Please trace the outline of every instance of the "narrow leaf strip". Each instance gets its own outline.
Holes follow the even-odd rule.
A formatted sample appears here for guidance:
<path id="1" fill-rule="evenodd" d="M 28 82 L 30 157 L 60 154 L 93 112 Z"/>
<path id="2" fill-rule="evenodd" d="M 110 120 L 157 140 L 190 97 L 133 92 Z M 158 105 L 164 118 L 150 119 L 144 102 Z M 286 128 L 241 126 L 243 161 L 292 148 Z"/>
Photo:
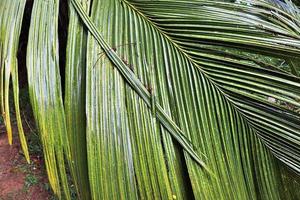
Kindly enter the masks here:
<path id="1" fill-rule="evenodd" d="M 66 56 L 65 90 L 65 106 L 66 124 L 71 154 L 71 160 L 69 160 L 70 171 L 76 188 L 79 199 L 90 199 L 90 193 L 88 176 L 87 155 L 86 130 L 85 104 L 86 90 L 85 91 L 86 84 L 86 58 L 87 32 L 81 24 L 81 22 L 73 6 L 69 6 L 69 21 L 68 36 Z M 88 12 L 90 2 L 89 0 L 80 0 L 83 6 Z"/>
<path id="2" fill-rule="evenodd" d="M 28 163 L 30 163 L 30 161 L 27 143 L 24 132 L 22 123 L 19 105 L 19 91 L 18 72 L 18 65 L 17 60 L 15 57 L 12 72 L 12 80 L 14 97 L 15 109 L 17 121 L 17 125 L 19 134 L 19 137 L 22 149 L 25 157 Z"/>
<path id="3" fill-rule="evenodd" d="M 28 151 L 27 144 L 24 133 L 20 114 L 19 103 L 19 95 L 18 72 L 17 53 L 19 41 L 20 31 L 21 33 L 22 20 L 26 1 L 22 0 L 11 1 L 7 0 L 0 1 L 0 19 L 2 19 L 0 23 L 0 30 L 6 30 L 3 32 L 1 32 L 0 39 L 0 46 L 1 50 L 0 54 L 0 97 L 1 111 L 5 122 L 8 138 L 9 144 L 12 144 L 13 136 L 12 130 L 11 115 L 10 107 L 9 102 L 10 82 L 10 78 L 12 77 L 12 81 L 14 100 L 15 111 L 20 141 L 25 157 L 29 164 L 29 155 Z"/>

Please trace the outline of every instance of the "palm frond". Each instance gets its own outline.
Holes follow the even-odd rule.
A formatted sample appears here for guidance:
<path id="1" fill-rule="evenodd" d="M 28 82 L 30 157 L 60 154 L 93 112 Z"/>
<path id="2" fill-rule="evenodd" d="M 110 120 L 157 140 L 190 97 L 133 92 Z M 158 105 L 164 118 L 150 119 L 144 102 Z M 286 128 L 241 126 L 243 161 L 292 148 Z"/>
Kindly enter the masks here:
<path id="1" fill-rule="evenodd" d="M 143 0 L 69 0 L 69 26 L 66 57 L 65 94 L 63 99 L 59 69 L 58 38 L 57 30 L 59 0 L 46 1 L 34 1 L 28 44 L 27 65 L 30 98 L 43 145 L 47 171 L 52 188 L 59 198 L 70 199 L 65 160 L 66 157 L 79 199 L 292 199 L 299 196 L 297 192 L 282 190 L 289 184 L 285 179 L 287 172 L 285 168 L 300 173 L 300 83 L 298 62 L 300 54 L 300 23 L 297 6 L 287 0 L 282 5 L 270 0 L 241 1 L 237 3 L 203 0 L 161 0 L 157 1 Z M 1 109 L 6 112 L 6 101 L 8 97 L 6 55 L 6 41 L 0 37 L 1 74 L 0 79 Z M 266 56 L 289 63 L 290 74 L 272 62 L 255 59 L 252 55 Z M 13 85 L 17 85 L 17 71 L 12 69 Z M 12 12 L 18 4 L 6 1 L 5 5 L 10 6 Z M 14 87 L 15 103 L 18 108 L 18 89 Z M 5 24 L 5 17 L 11 17 L 7 13 L 0 16 L 1 24 Z M 14 36 L 13 45 L 17 44 L 18 37 Z M 21 15 L 10 19 L 20 21 Z M 10 57 L 15 57 L 15 51 L 11 51 Z M 5 38 L 11 37 L 4 31 Z M 16 59 L 11 62 L 15 67 Z M 298 187 L 295 182 L 291 187 Z"/>
<path id="2" fill-rule="evenodd" d="M 37 127 L 39 131 L 42 144 L 49 181 L 54 192 L 57 196 L 61 198 L 61 185 L 64 191 L 64 199 L 70 199 L 70 196 L 65 163 L 65 154 L 67 159 L 71 163 L 71 159 L 66 129 L 65 116 L 62 97 L 61 83 L 59 71 L 58 40 L 58 17 L 59 1 L 56 0 L 52 1 L 34 1 L 31 21 L 28 40 L 27 57 L 28 87 L 32 106 Z"/>
<path id="3" fill-rule="evenodd" d="M 6 126 L 9 144 L 12 144 L 13 136 L 12 132 L 11 115 L 9 100 L 10 79 L 12 78 L 13 93 L 15 110 L 20 141 L 26 159 L 28 163 L 30 162 L 27 144 L 23 129 L 22 122 L 20 114 L 19 101 L 19 93 L 18 72 L 18 68 L 17 53 L 22 22 L 25 6 L 26 0 L 18 0 L 11 2 L 8 0 L 4 0 L 0 2 L 0 44 L 0 102 L 1 112 Z"/>
<path id="4" fill-rule="evenodd" d="M 86 136 L 86 118 L 84 114 L 86 109 L 85 110 L 86 94 L 85 96 L 86 88 L 86 70 L 87 32 L 81 24 L 80 20 L 72 4 L 69 8 L 69 23 L 66 59 L 65 90 L 65 100 L 64 102 L 66 119 L 66 123 L 71 155 L 70 169 L 77 191 L 79 199 L 90 199 L 90 193 L 88 176 Z M 81 2 L 85 11 L 88 12 L 90 5 L 90 1 L 82 0 Z"/>
<path id="5" fill-rule="evenodd" d="M 288 43 L 295 48 L 288 48 L 286 44 L 289 40 L 293 40 L 295 36 L 283 28 L 273 23 L 266 29 L 254 31 L 265 35 L 272 30 L 286 37 L 290 34 L 292 38 L 284 38 L 275 43 L 275 37 L 270 34 L 268 39 L 239 33 L 240 29 L 230 28 L 236 38 L 232 39 L 224 32 L 201 35 L 201 31 L 193 31 L 193 27 L 198 30 L 202 30 L 197 25 L 206 12 L 224 11 L 214 15 L 211 21 L 218 23 L 222 18 L 234 24 L 240 21 L 231 21 L 224 17 L 224 12 L 228 11 L 225 16 L 231 16 L 228 7 L 233 4 L 223 4 L 218 10 L 211 11 L 220 4 L 200 1 L 194 3 L 167 1 L 149 2 L 141 1 L 123 2 L 119 3 L 108 1 L 105 3 L 93 4 L 100 10 L 108 12 L 93 16 L 104 37 L 114 46 L 119 45 L 115 41 L 122 40 L 121 44 L 141 43 L 134 48 L 125 48 L 119 52 L 119 57 L 125 57 L 126 61 L 134 66 L 133 72 L 145 85 L 149 84 L 148 71 L 141 58 L 145 57 L 149 64 L 154 66 L 154 71 L 158 73 L 162 80 L 157 79 L 153 87 L 160 89 L 155 93 L 159 100 L 164 92 L 174 91 L 168 102 L 174 101 L 173 108 L 178 110 L 174 118 L 179 119 L 179 123 L 187 137 L 197 144 L 203 144 L 202 151 L 208 154 L 215 145 L 217 150 L 208 157 L 209 167 L 214 169 L 219 177 L 215 180 L 208 176 L 206 185 L 204 175 L 186 155 L 186 160 L 195 196 L 199 198 L 203 195 L 213 199 L 217 193 L 224 198 L 240 198 L 257 196 L 279 198 L 279 193 L 275 189 L 279 183 L 278 176 L 266 176 L 265 167 L 276 170 L 276 166 L 262 145 L 257 139 L 262 139 L 265 145 L 270 148 L 277 157 L 286 159 L 285 163 L 297 170 L 298 166 L 297 161 L 291 152 L 297 154 L 297 123 L 291 124 L 286 120 L 280 121 L 290 130 L 296 130 L 293 134 L 295 141 L 276 123 L 276 117 L 272 118 L 273 124 L 263 129 L 261 125 L 273 112 L 290 114 L 293 121 L 299 121 L 298 115 L 271 104 L 264 99 L 268 95 L 293 104 L 299 106 L 296 99 L 299 95 L 287 90 L 291 86 L 295 89 L 299 87 L 297 78 L 284 74 L 229 59 L 225 60 L 212 55 L 198 55 L 195 51 L 185 48 L 184 44 L 197 44 L 203 40 L 211 40 L 219 44 L 230 44 L 233 40 L 237 44 L 249 42 L 248 50 L 258 46 L 266 52 L 272 50 L 271 54 L 279 56 L 289 52 L 298 55 L 297 43 Z M 108 188 L 102 186 L 100 191 L 96 189 L 99 183 L 108 182 L 114 177 L 110 165 L 105 165 L 104 160 L 98 161 L 94 159 L 97 154 L 114 151 L 103 149 L 103 144 L 107 144 L 108 140 L 116 142 L 114 138 L 101 136 L 107 132 L 107 124 L 115 123 L 114 119 L 103 113 L 114 113 L 110 106 L 114 107 L 113 100 L 107 100 L 109 88 L 113 88 L 114 93 L 124 86 L 116 87 L 113 82 L 116 71 L 104 68 L 109 64 L 97 64 L 95 69 L 96 58 L 94 52 L 101 49 L 94 46 L 98 42 L 92 39 L 91 62 L 87 65 L 90 82 L 87 86 L 91 92 L 89 108 L 94 107 L 88 113 L 88 145 L 93 150 L 88 162 L 93 161 L 91 165 L 109 171 L 110 177 L 95 171 L 99 168 L 90 168 L 90 173 L 96 182 L 91 182 L 92 192 L 98 198 L 121 195 L 122 191 L 111 192 Z M 254 144 L 258 152 L 252 151 L 248 157 L 258 157 L 257 162 L 240 163 L 240 167 L 236 166 L 237 159 L 231 144 L 223 139 L 231 135 L 238 135 L 234 128 L 237 124 L 241 126 L 239 132 L 254 134 L 245 145 Z M 265 139 L 275 129 L 289 144 L 288 146 L 273 138 L 270 142 Z M 140 105 L 131 94 L 128 105 L 133 104 L 129 109 L 134 113 L 145 113 L 136 111 Z M 177 19 L 179 15 L 183 22 L 189 21 L 190 27 L 186 29 L 178 24 L 178 20 L 173 20 L 177 24 L 171 24 L 173 17 Z M 264 175 L 254 180 L 252 170 L 247 171 L 242 169 L 249 168 L 254 164 L 255 168 L 255 173 Z M 286 82 L 277 83 L 276 79 L 282 76 L 291 84 L 287 88 L 283 88 Z M 203 138 L 211 133 L 214 141 L 211 145 L 207 140 L 203 143 Z M 230 189 L 219 185 L 223 183 L 236 183 L 236 187 Z M 136 174 L 138 186 L 146 183 L 142 173 L 140 178 Z M 154 196 L 164 194 L 155 190 L 156 186 L 149 184 Z M 129 122 L 144 117 L 140 115 L 129 115 Z M 111 60 L 118 66 L 110 55 L 112 51 L 107 51 L 107 46 L 102 46 Z M 263 115 L 260 121 L 250 117 L 258 113 Z M 252 25 L 263 21 L 253 15 Z M 139 172 L 140 165 L 136 164 L 133 153 L 133 167 Z M 284 151 L 279 152 L 273 148 L 277 146 L 284 147 Z M 119 38 L 115 37 L 109 38 L 114 32 L 124 37 Z M 119 24 L 123 19 L 127 28 L 120 28 Z M 263 82 L 268 85 L 260 85 L 260 76 L 267 80 Z M 191 8 L 203 11 L 198 16 Z M 163 92 L 163 85 L 169 82 L 168 89 Z M 101 129 L 102 119 L 113 120 L 106 122 Z M 241 76 L 229 77 L 238 71 Z M 249 23 L 243 23 L 245 28 L 250 29 Z M 94 148 L 95 143 L 100 145 L 98 150 Z M 291 146 L 296 147 L 291 151 L 287 151 Z M 226 163 L 220 163 L 221 159 L 226 159 Z M 259 185 L 259 191 L 255 191 L 255 186 Z M 99 117 L 99 122 L 92 122 Z M 264 187 L 269 184 L 275 187 Z M 232 71 L 226 75 L 227 69 Z M 225 146 L 219 150 L 217 146 Z M 211 186 L 203 189 L 203 185 Z M 133 126 L 138 127 L 139 121 Z M 174 181 L 171 185 L 178 185 Z M 145 197 L 152 198 L 145 193 Z M 231 149 L 230 154 L 226 149 Z M 235 174 L 234 179 L 230 174 Z M 236 174 L 240 171 L 240 177 Z M 136 189 L 132 189 L 133 195 Z M 251 81 L 246 82 L 249 77 Z M 234 84 L 233 80 L 239 82 Z M 261 108 L 268 106 L 265 110 Z M 159 52 L 161 48 L 163 53 Z"/>

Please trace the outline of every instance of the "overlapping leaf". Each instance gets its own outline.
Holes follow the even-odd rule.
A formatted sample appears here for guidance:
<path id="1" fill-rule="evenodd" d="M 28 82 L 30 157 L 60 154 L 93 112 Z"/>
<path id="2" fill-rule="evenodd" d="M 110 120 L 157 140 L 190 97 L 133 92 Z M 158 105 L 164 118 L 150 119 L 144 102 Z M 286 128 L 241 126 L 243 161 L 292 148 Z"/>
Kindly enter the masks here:
<path id="1" fill-rule="evenodd" d="M 245 30 L 250 30 L 255 24 L 265 22 L 252 13 L 254 20 L 251 24 L 237 20 L 229 21 L 222 13 L 218 16 L 217 11 L 229 11 L 224 15 L 233 17 L 228 8 L 231 4 L 225 4 L 213 11 L 214 3 L 201 1 L 188 3 L 184 2 L 158 1 L 154 2 L 138 1 L 117 3 L 112 1 L 93 4 L 109 13 L 92 18 L 96 23 L 107 41 L 111 41 L 111 46 L 116 47 L 123 44 L 122 49 L 112 48 L 123 60 L 144 84 L 158 89 L 154 91 L 160 104 L 165 110 L 173 106 L 170 114 L 177 122 L 184 132 L 199 149 L 199 153 L 204 152 L 211 167 L 218 176 L 216 180 L 206 175 L 186 156 L 186 161 L 195 197 L 199 198 L 204 196 L 209 199 L 220 198 L 250 198 L 265 197 L 280 198 L 277 188 L 280 182 L 273 159 L 258 140 L 258 136 L 267 136 L 276 126 L 264 129 L 260 129 L 262 121 L 247 116 L 247 108 L 251 110 L 252 114 L 258 111 L 265 113 L 264 120 L 275 110 L 280 113 L 285 110 L 266 101 L 265 97 L 274 97 L 298 106 L 298 102 L 294 99 L 299 95 L 291 93 L 291 89 L 282 80 L 274 81 L 277 77 L 284 76 L 295 89 L 299 88 L 296 78 L 251 64 L 210 54 L 197 55 L 197 51 L 187 47 L 207 42 L 211 40 L 217 45 L 234 45 L 249 42 L 249 46 L 243 47 L 251 50 L 259 46 L 262 53 L 272 49 L 271 55 L 281 55 L 285 53 L 290 53 L 294 56 L 298 55 L 296 39 L 286 37 L 286 30 L 273 24 L 269 28 L 276 28 L 277 34 L 283 34 L 282 39 L 275 43 L 275 36 L 269 33 L 267 28 L 252 31 L 271 38 L 267 39 L 260 36 L 242 35 L 234 25 L 243 25 Z M 115 106 L 112 100 L 107 100 L 109 94 L 113 94 L 117 88 L 111 84 L 113 79 L 108 79 L 115 71 L 108 73 L 105 68 L 109 65 L 103 56 L 99 63 L 92 50 L 92 62 L 88 63 L 91 82 L 87 88 L 99 86 L 99 80 L 103 85 L 99 88 L 111 88 L 111 93 L 99 92 L 94 93 L 95 89 L 90 90 L 91 98 L 88 108 L 93 107 L 89 112 L 88 120 L 93 128 L 88 129 L 89 140 L 94 142 L 87 145 L 93 150 L 88 162 L 93 161 L 91 165 L 96 166 L 111 173 L 111 166 L 106 165 L 104 160 L 95 162 L 95 156 L 110 150 L 100 150 L 108 141 L 117 142 L 109 135 L 103 138 L 102 134 L 109 132 L 106 128 L 97 128 L 98 124 L 116 124 L 116 122 L 109 122 L 112 118 L 100 113 L 112 113 L 117 116 L 121 114 L 109 108 Z M 210 34 L 192 30 L 201 30 L 201 20 L 205 14 L 215 12 L 218 19 L 213 16 L 211 23 L 228 20 L 227 25 L 219 29 L 220 33 Z M 90 168 L 93 181 L 91 185 L 96 189 L 99 183 L 110 182 L 115 177 L 97 173 L 97 167 Z M 261 140 L 274 151 L 276 156 L 281 156 L 293 162 L 297 162 L 287 150 L 282 154 L 276 152 L 272 146 L 284 145 L 274 137 L 272 141 Z M 133 158 L 133 164 L 137 179 L 137 187 L 147 189 L 147 179 L 142 179 L 144 171 L 140 176 L 139 165 L 135 164 Z M 149 71 L 143 63 L 143 56 L 148 61 L 149 66 L 153 66 L 156 75 L 155 86 L 149 82 Z M 99 192 L 94 190 L 95 198 L 99 198 L 103 195 L 120 195 L 120 191 L 112 193 L 106 188 L 102 186 Z M 293 147 L 298 141 L 291 139 L 284 131 L 277 132 Z M 173 187 L 178 185 L 177 180 L 171 180 L 174 196 L 178 195 L 185 189 Z M 230 31 L 239 33 L 235 35 L 235 40 L 230 38 L 223 29 L 231 23 Z M 131 96 L 122 113 L 126 115 L 126 107 L 133 111 L 139 107 L 131 106 L 133 100 Z M 174 151 L 174 144 L 166 143 L 168 155 Z M 128 115 L 131 123 L 135 118 L 144 119 L 138 111 L 139 115 Z M 288 124 L 295 128 L 294 137 L 297 137 L 298 128 L 296 124 Z M 266 77 L 266 86 L 260 84 L 261 79 L 256 77 Z M 289 40 L 293 40 L 294 48 L 289 48 L 286 44 Z M 231 78 L 236 70 L 240 72 L 239 76 Z M 153 194 L 162 195 L 152 186 Z M 292 117 L 295 121 L 299 120 L 295 112 Z M 240 84 L 230 84 L 233 78 Z M 126 26 L 120 29 L 120 20 Z M 270 107 L 261 110 L 261 104 Z M 99 144 L 99 149 L 94 149 L 95 143 Z M 272 87 L 268 86 L 268 80 L 273 83 Z M 275 171 L 267 174 L 266 169 Z M 98 115 L 100 120 L 93 123 Z M 282 120 L 283 125 L 287 123 L 288 120 Z M 292 152 L 297 153 L 297 145 Z M 123 39 L 118 39 L 117 35 L 121 35 Z M 248 84 L 247 79 L 251 79 L 250 86 Z M 175 167 L 167 163 L 168 168 Z M 231 73 L 226 73 L 226 69 L 231 70 Z M 237 152 L 243 149 L 243 154 Z M 252 100 L 249 106 L 248 99 Z M 258 159 L 254 163 L 253 158 Z M 131 46 L 125 44 L 136 44 Z M 133 127 L 132 132 L 137 129 Z"/>
<path id="2" fill-rule="evenodd" d="M 61 198 L 60 190 L 63 186 L 66 200 L 70 198 L 64 159 L 65 154 L 78 192 L 78 197 L 84 199 L 277 199 L 294 198 L 297 194 L 288 194 L 281 190 L 282 181 L 276 157 L 290 168 L 299 172 L 299 150 L 300 115 L 296 112 L 300 104 L 300 79 L 280 70 L 274 64 L 260 61 L 240 53 L 236 50 L 271 56 L 290 62 L 292 74 L 297 75 L 300 50 L 299 19 L 295 7 L 291 10 L 263 0 L 243 1 L 239 4 L 202 0 L 166 0 L 158 1 L 136 0 L 92 0 L 71 0 L 66 67 L 65 107 L 62 101 L 62 93 L 58 62 L 58 46 L 57 29 L 59 0 L 47 1 L 35 1 L 30 30 L 27 60 L 30 95 L 36 121 L 41 134 L 49 179 L 54 192 Z M 1 37 L 1 67 L 5 56 L 5 45 Z M 1 80 L 1 101 L 4 102 L 4 84 L 9 76 Z M 5 1 L 7 5 L 16 10 L 18 4 Z M 8 13 L 1 15 L 1 24 L 7 21 Z M 17 84 L 17 73 L 13 73 L 13 85 Z M 9 65 L 0 69 L 6 73 Z M 20 12 L 16 21 L 21 19 Z M 92 13 L 88 19 L 89 9 Z M 11 57 L 16 55 L 12 50 Z M 15 89 L 16 98 L 19 92 Z"/>

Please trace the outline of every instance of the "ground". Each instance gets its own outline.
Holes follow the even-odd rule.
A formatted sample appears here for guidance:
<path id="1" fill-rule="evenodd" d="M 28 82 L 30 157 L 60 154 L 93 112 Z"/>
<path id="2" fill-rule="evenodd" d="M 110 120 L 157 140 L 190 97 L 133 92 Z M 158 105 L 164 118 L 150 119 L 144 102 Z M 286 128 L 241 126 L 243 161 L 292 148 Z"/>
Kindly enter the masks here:
<path id="1" fill-rule="evenodd" d="M 36 137 L 34 133 L 30 133 L 29 137 L 31 157 L 31 164 L 27 164 L 21 150 L 19 141 L 15 134 L 13 144 L 11 147 L 8 143 L 4 124 L 0 120 L 0 200 L 41 200 L 54 199 L 50 191 L 49 184 L 47 181 L 45 169 L 43 161 L 40 155 L 41 151 L 39 147 L 34 138 Z"/>

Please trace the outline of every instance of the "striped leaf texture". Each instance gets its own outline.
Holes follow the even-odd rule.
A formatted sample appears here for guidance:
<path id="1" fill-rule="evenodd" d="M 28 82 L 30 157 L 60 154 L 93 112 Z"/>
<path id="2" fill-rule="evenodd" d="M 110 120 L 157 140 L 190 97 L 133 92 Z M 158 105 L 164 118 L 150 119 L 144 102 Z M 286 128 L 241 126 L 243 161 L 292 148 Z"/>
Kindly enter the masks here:
<path id="1" fill-rule="evenodd" d="M 280 13 L 278 19 L 270 23 L 268 15 L 274 15 L 272 9 L 278 12 L 278 8 L 259 0 L 250 6 L 218 2 L 200 1 L 93 1 L 90 20 L 87 15 L 80 14 L 91 34 L 88 40 L 87 63 L 87 112 L 87 137 L 89 172 L 92 197 L 96 199 L 136 198 L 136 191 L 141 199 L 155 199 L 190 198 L 188 191 L 192 189 L 194 199 L 279 199 L 282 195 L 279 189 L 281 181 L 275 156 L 295 170 L 299 170 L 298 155 L 299 114 L 269 101 L 268 97 L 299 107 L 299 78 L 282 72 L 265 63 L 254 63 L 249 59 L 219 51 L 216 47 L 228 46 L 279 57 L 288 55 L 292 60 L 298 56 L 298 32 L 289 26 L 298 27 L 296 22 L 287 26 L 282 24 L 289 13 Z M 140 94 L 139 88 L 128 79 L 131 73 L 124 74 L 124 63 L 134 74 L 133 79 L 137 78 L 147 88 L 151 90 L 151 96 L 176 123 L 195 148 L 215 176 L 204 171 L 185 151 L 182 158 L 181 146 L 174 140 L 158 118 L 151 116 L 151 108 Z M 106 182 L 113 182 L 114 188 L 108 186 Z M 155 159 L 151 164 L 145 158 Z M 128 170 L 134 170 L 134 177 Z M 129 184 L 132 188 L 121 187 Z M 158 160 L 163 154 L 164 160 Z M 188 174 L 184 174 L 182 170 L 187 170 Z M 162 147 L 157 146 L 158 140 Z M 157 163 L 161 166 L 158 170 Z"/>
<path id="2" fill-rule="evenodd" d="M 69 26 L 66 56 L 65 91 L 65 109 L 66 123 L 71 155 L 71 159 L 69 163 L 70 170 L 75 183 L 76 190 L 78 191 L 79 198 L 84 199 L 90 199 L 90 193 L 87 166 L 87 159 L 86 128 L 85 104 L 86 94 L 86 67 L 87 35 L 88 33 L 82 24 L 73 6 L 69 5 Z M 88 12 L 90 5 L 90 1 L 82 0 L 81 2 L 85 11 Z"/>
<path id="3" fill-rule="evenodd" d="M 240 200 L 257 199 L 300 199 L 299 187 L 300 157 L 300 16 L 299 8 L 290 0 L 241 0 L 236 2 L 200 0 L 69 0 L 69 16 L 65 66 L 59 66 L 59 43 L 58 38 L 59 0 L 35 0 L 33 8 L 28 41 L 27 64 L 29 91 L 35 119 L 40 133 L 49 180 L 54 193 L 61 199 L 71 199 L 70 184 L 74 183 L 78 199 L 174 199 L 236 199 Z M 8 13 L 1 14 L 0 52 L 1 70 L 0 78 L 1 109 L 8 118 L 10 113 L 6 109 L 9 87 L 8 69 L 12 73 L 16 107 L 18 107 L 17 66 L 15 57 L 22 14 L 16 14 L 17 18 L 8 14 L 24 10 L 24 1 L 3 1 L 0 8 Z M 12 65 L 7 65 L 6 53 L 8 44 L 14 47 L 9 55 Z M 5 23 L 15 32 L 14 38 L 9 40 L 14 34 L 8 34 Z M 64 71 L 65 84 L 63 92 L 60 70 Z M 19 23 L 7 22 L 6 17 Z M 286 63 L 286 69 L 281 68 L 282 63 Z M 9 119 L 5 120 L 9 131 Z M 69 171 L 72 182 L 68 181 Z M 9 11 L 5 6 L 17 11 Z"/>
<path id="4" fill-rule="evenodd" d="M 63 104 L 60 73 L 59 71 L 58 32 L 58 22 L 59 0 L 54 0 L 50 1 L 34 1 L 30 26 L 27 51 L 27 61 L 28 83 L 29 92 L 33 111 L 37 126 L 40 134 L 48 177 L 50 184 L 55 194 L 62 199 L 61 188 L 63 188 L 64 194 L 63 199 L 70 199 L 69 187 L 66 170 L 65 157 L 71 163 L 71 159 L 67 134 L 65 114 Z"/>
<path id="5" fill-rule="evenodd" d="M 17 0 L 12 2 L 8 0 L 2 0 L 0 3 L 0 106 L 2 116 L 4 120 L 6 126 L 9 144 L 12 144 L 13 140 L 11 114 L 9 102 L 10 96 L 10 81 L 12 78 L 13 95 L 15 112 L 20 141 L 27 162 L 29 162 L 29 156 L 27 144 L 22 124 L 20 111 L 19 104 L 19 93 L 18 72 L 18 68 L 17 53 L 22 22 L 26 0 Z"/>

